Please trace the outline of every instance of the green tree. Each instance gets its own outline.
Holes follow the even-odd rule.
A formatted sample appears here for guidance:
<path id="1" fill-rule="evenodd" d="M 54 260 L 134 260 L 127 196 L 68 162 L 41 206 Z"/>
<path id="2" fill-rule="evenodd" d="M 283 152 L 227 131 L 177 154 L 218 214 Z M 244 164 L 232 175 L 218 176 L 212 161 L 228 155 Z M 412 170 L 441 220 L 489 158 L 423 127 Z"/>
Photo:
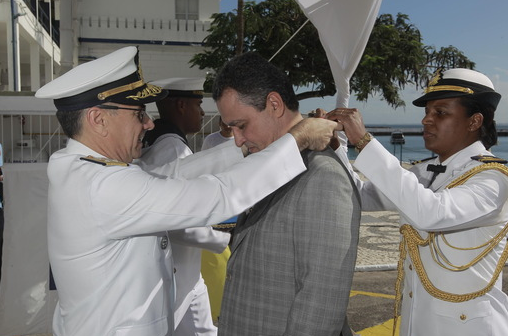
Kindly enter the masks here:
<path id="1" fill-rule="evenodd" d="M 400 91 L 407 85 L 426 86 L 428 78 L 439 67 L 464 67 L 473 69 L 475 64 L 468 59 L 461 51 L 452 46 L 438 49 L 423 44 L 420 32 L 409 20 L 407 15 L 399 13 L 396 18 L 389 14 L 383 14 L 378 17 L 361 60 L 351 80 L 351 91 L 359 101 L 367 101 L 370 96 L 378 93 L 390 106 L 399 107 L 406 105 L 400 96 Z M 259 3 L 248 1 L 244 2 L 243 13 L 244 27 L 243 52 L 256 51 L 286 72 L 295 87 L 309 89 L 298 94 L 299 99 L 334 95 L 336 91 L 330 68 L 316 29 L 308 20 L 295 1 L 279 0 L 266 0 Z M 216 71 L 237 53 L 238 16 L 234 12 L 214 14 L 212 24 L 204 44 L 208 48 L 202 53 L 196 54 L 191 61 L 192 66 L 197 66 L 201 69 L 211 69 L 205 84 L 205 90 L 209 90 Z M 298 29 L 302 30 L 279 52 L 280 47 L 284 45 Z"/>
<path id="2" fill-rule="evenodd" d="M 364 52 L 359 64 L 350 82 L 351 89 L 356 95 L 358 101 L 366 101 L 370 95 L 379 94 L 393 107 L 406 106 L 399 93 L 408 84 L 425 87 L 432 73 L 440 67 L 448 68 L 459 67 L 474 68 L 474 64 L 459 50 L 452 46 L 437 50 L 432 46 L 425 46 L 421 41 L 421 33 L 414 25 L 410 23 L 407 15 L 399 13 L 395 19 L 389 14 L 382 14 L 377 18 Z"/>

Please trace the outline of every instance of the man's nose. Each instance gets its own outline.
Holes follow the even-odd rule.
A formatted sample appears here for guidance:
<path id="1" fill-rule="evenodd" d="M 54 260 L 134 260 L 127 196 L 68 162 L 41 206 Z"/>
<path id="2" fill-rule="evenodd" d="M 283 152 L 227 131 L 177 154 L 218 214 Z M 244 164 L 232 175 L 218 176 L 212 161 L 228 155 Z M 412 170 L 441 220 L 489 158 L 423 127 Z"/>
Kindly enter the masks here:
<path id="1" fill-rule="evenodd" d="M 242 135 L 240 131 L 238 131 L 234 126 L 232 129 L 234 137 L 234 140 L 237 147 L 241 147 L 245 142 L 245 139 Z"/>
<path id="2" fill-rule="evenodd" d="M 430 113 L 427 114 L 423 117 L 421 122 L 423 126 L 424 125 L 429 124 L 432 122 L 432 118 Z"/>
<path id="3" fill-rule="evenodd" d="M 152 119 L 150 118 L 145 118 L 147 119 L 143 124 L 144 129 L 151 130 L 154 128 L 154 123 Z"/>

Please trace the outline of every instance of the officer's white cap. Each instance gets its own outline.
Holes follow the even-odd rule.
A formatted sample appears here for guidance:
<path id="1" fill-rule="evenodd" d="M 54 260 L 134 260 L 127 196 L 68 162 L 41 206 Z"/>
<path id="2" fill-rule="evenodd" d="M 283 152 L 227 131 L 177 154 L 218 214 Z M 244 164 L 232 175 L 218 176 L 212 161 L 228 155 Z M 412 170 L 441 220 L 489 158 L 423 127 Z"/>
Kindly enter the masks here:
<path id="1" fill-rule="evenodd" d="M 204 78 L 195 77 L 193 78 L 169 78 L 150 82 L 151 84 L 162 87 L 164 89 L 168 90 L 168 97 L 184 97 L 199 98 L 203 98 L 203 87 L 205 80 Z"/>
<path id="2" fill-rule="evenodd" d="M 468 96 L 479 102 L 491 105 L 495 110 L 500 100 L 501 95 L 495 91 L 494 87 L 490 79 L 482 73 L 474 70 L 463 68 L 456 68 L 444 71 L 438 70 L 430 81 L 428 86 L 425 90 L 425 94 L 412 102 L 416 106 L 424 107 L 428 101 L 450 98 Z"/>
<path id="3" fill-rule="evenodd" d="M 54 99 L 54 103 L 58 110 L 65 111 L 73 111 L 102 104 L 106 102 L 113 102 L 128 105 L 142 105 L 162 99 L 167 95 L 166 91 L 159 87 L 144 82 L 139 64 L 138 51 L 137 47 L 130 46 L 122 48 L 98 59 L 82 64 L 76 67 L 42 87 L 34 95 L 39 98 L 47 98 Z"/>

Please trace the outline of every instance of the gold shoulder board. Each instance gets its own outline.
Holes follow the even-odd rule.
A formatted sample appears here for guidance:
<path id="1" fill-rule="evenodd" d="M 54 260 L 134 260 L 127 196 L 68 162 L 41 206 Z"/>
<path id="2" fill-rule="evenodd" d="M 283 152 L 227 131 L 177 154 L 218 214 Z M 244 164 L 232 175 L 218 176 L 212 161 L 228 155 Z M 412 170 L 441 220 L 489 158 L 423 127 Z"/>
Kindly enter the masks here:
<path id="1" fill-rule="evenodd" d="M 507 160 L 492 156 L 482 155 L 478 155 L 480 156 L 472 156 L 471 159 L 476 160 L 483 163 L 489 163 L 493 162 L 498 163 L 505 164 L 508 162 Z"/>
<path id="2" fill-rule="evenodd" d="M 98 158 L 88 155 L 90 156 L 82 157 L 79 159 L 82 160 L 98 164 L 105 166 L 129 166 L 129 164 L 124 162 L 114 160 L 105 158 Z"/>
<path id="3" fill-rule="evenodd" d="M 420 160 L 411 161 L 411 163 L 412 165 L 416 165 L 427 161 L 435 158 L 435 156 L 431 157 Z"/>

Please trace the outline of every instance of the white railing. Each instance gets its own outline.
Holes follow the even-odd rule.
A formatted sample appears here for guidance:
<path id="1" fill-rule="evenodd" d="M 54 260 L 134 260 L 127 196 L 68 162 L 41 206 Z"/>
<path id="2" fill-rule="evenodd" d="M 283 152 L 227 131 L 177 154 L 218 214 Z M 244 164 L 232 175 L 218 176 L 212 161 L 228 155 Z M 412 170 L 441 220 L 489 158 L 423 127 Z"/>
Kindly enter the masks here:
<path id="1" fill-rule="evenodd" d="M 201 150 L 202 144 L 205 137 L 211 133 L 218 131 L 219 129 L 218 123 L 219 113 L 215 113 L 213 114 L 205 115 L 204 122 L 202 127 L 200 131 L 194 134 L 186 136 L 191 150 L 195 153 Z"/>
<path id="2" fill-rule="evenodd" d="M 211 21 L 164 19 L 114 17 L 104 16 L 91 16 L 89 17 L 80 17 L 78 21 L 80 28 L 80 38 L 94 38 L 123 39 L 127 36 L 132 40 L 143 40 L 173 42 L 183 42 L 200 44 L 203 40 L 209 34 L 208 30 L 211 25 Z"/>
<path id="3" fill-rule="evenodd" d="M 3 148 L 3 158 L 5 163 L 19 163 L 46 162 L 51 154 L 65 146 L 67 142 L 67 138 L 61 129 L 55 115 L 11 114 L 7 114 L 4 112 L 0 112 L 0 142 Z M 218 113 L 215 114 L 207 115 L 206 114 L 204 124 L 200 131 L 187 137 L 189 145 L 193 152 L 197 152 L 201 150 L 203 139 L 209 134 L 218 130 Z"/>
<path id="4" fill-rule="evenodd" d="M 19 162 L 45 162 L 49 156 L 66 145 L 68 139 L 61 129 L 55 114 L 55 108 L 51 100 L 37 99 L 30 94 L 0 95 L 0 142 L 3 148 L 3 158 L 6 163 Z M 215 103 L 206 97 L 203 106 L 206 112 L 202 129 L 195 134 L 187 136 L 189 145 L 194 152 L 200 152 L 203 140 L 209 134 L 219 130 L 218 119 L 219 114 L 215 109 Z M 155 104 L 148 104 L 147 108 L 150 115 L 157 118 L 158 114 Z"/>
<path id="5" fill-rule="evenodd" d="M 46 162 L 51 154 L 56 151 L 65 146 L 67 138 L 61 130 L 55 115 L 32 115 L 8 114 L 2 113 L 0 120 L 0 142 L 3 148 L 3 158 L 5 163 L 23 163 Z"/>

